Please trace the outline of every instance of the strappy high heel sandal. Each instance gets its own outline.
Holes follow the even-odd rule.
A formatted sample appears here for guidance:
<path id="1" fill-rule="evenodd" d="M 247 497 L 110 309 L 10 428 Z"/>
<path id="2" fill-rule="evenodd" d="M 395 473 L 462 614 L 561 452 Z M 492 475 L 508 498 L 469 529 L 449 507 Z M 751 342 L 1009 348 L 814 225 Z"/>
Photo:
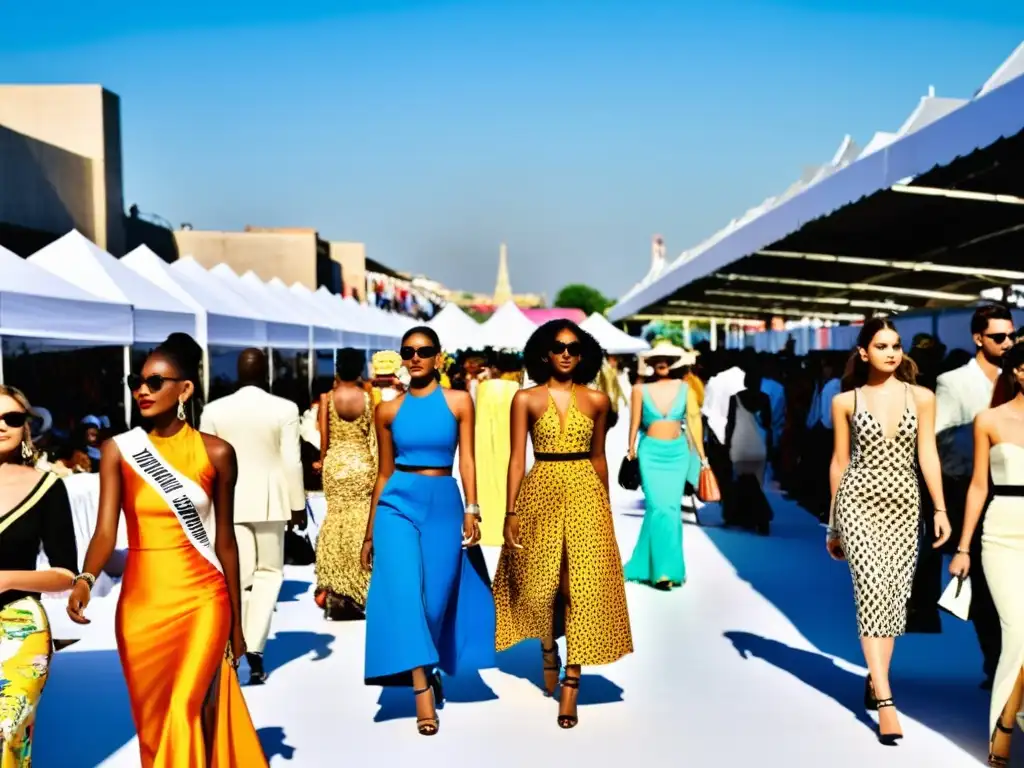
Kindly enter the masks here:
<path id="1" fill-rule="evenodd" d="M 542 643 L 542 653 L 544 664 L 543 670 L 545 674 L 545 679 L 544 684 L 545 688 L 545 692 L 548 697 L 553 697 L 558 685 L 558 677 L 561 671 L 561 662 L 557 644 L 553 644 L 552 648 L 544 648 Z M 555 681 L 554 685 L 549 685 L 547 679 L 547 672 L 555 672 Z M 549 664 L 548 659 L 554 657 L 554 664 Z"/>
<path id="2" fill-rule="evenodd" d="M 574 727 L 578 724 L 578 714 L 568 715 L 559 714 L 557 718 L 557 722 L 560 728 L 565 729 L 570 729 Z M 566 675 L 561 682 L 562 688 L 569 688 L 578 691 L 579 688 L 580 678 Z"/>
<path id="3" fill-rule="evenodd" d="M 875 696 L 872 682 L 870 674 L 865 678 L 864 701 L 865 710 L 874 711 L 878 709 L 878 702 Z"/>
<path id="4" fill-rule="evenodd" d="M 426 693 L 431 692 L 435 710 L 434 716 L 425 718 L 416 718 L 417 729 L 420 735 L 429 736 L 436 735 L 439 729 L 439 718 L 436 711 L 438 703 L 443 700 L 443 690 L 439 673 L 435 672 L 428 681 L 428 686 L 422 689 L 413 691 L 415 697 Z"/>
<path id="5" fill-rule="evenodd" d="M 988 757 L 988 765 L 998 768 L 1004 768 L 1009 765 L 1009 758 L 997 755 L 992 751 L 997 733 L 998 732 L 1008 735 L 1013 735 L 1013 727 L 1007 727 L 1002 724 L 1001 717 L 996 721 L 996 727 L 992 734 L 990 741 L 990 749 Z"/>
<path id="6" fill-rule="evenodd" d="M 883 733 L 879 724 L 878 740 L 882 745 L 889 746 L 896 746 L 898 741 L 903 738 L 903 733 Z M 876 700 L 876 707 L 879 711 L 884 708 L 895 708 L 894 700 L 890 697 L 882 700 Z"/>

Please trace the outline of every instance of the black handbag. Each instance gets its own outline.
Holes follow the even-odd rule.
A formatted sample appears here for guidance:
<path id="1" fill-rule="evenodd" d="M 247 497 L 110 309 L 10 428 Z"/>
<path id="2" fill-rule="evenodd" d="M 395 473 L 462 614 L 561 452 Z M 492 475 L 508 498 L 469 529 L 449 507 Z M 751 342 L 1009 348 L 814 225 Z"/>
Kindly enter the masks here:
<path id="1" fill-rule="evenodd" d="M 620 487 L 630 491 L 635 491 L 640 487 L 641 481 L 639 463 L 637 458 L 630 458 L 626 455 L 623 459 L 619 469 L 618 480 Z"/>

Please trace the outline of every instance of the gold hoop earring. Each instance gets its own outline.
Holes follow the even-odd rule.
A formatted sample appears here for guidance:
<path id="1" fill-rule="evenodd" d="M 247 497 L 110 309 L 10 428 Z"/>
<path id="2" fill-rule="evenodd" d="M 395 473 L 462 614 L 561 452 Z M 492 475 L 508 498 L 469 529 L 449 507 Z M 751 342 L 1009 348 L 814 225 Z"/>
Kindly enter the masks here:
<path id="1" fill-rule="evenodd" d="M 186 413 L 184 407 L 184 401 L 180 400 L 178 402 L 178 406 L 176 415 L 178 420 L 185 421 L 186 419 Z"/>
<path id="2" fill-rule="evenodd" d="M 34 455 L 34 451 L 30 442 L 26 440 L 22 442 L 21 451 L 22 457 L 27 460 L 32 458 Z"/>

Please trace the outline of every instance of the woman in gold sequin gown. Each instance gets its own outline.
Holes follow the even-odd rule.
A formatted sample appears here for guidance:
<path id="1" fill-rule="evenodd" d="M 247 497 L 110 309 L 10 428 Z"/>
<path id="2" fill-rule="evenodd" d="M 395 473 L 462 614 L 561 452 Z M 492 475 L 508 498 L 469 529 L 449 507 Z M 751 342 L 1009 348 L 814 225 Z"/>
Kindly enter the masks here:
<path id="1" fill-rule="evenodd" d="M 568 320 L 554 320 L 538 328 L 523 353 L 530 378 L 543 384 L 516 393 L 512 406 L 508 493 L 503 548 L 493 582 L 496 613 L 496 650 L 504 650 L 528 638 L 541 638 L 546 691 L 552 696 L 558 686 L 560 663 L 555 638 L 566 635 L 566 668 L 561 690 L 558 725 L 569 729 L 578 723 L 576 702 L 582 666 L 610 664 L 633 650 L 621 558 L 615 535 L 608 492 L 608 469 L 605 454 L 605 424 L 610 406 L 607 395 L 584 386 L 596 377 L 603 359 L 603 351 L 594 339 Z M 524 478 L 527 431 L 533 439 L 535 465 Z"/>
<path id="2" fill-rule="evenodd" d="M 365 367 L 365 353 L 354 349 L 343 349 L 338 352 L 336 371 L 337 383 L 334 390 L 324 395 L 320 404 L 321 467 L 327 512 L 317 540 L 315 569 L 318 597 L 327 618 L 362 618 L 369 584 L 369 574 L 361 567 L 360 554 L 370 509 L 370 500 L 377 474 L 377 450 L 372 398 L 358 383 Z"/>

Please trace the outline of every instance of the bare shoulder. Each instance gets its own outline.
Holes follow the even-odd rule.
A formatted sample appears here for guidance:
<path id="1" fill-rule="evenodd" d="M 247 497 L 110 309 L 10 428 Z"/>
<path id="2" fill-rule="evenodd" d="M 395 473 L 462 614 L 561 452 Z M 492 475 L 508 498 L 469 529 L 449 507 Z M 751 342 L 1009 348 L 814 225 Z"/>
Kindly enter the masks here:
<path id="1" fill-rule="evenodd" d="M 225 440 L 219 437 L 205 433 L 200 433 L 209 458 L 211 462 L 218 471 L 234 467 L 236 463 L 236 458 L 235 451 L 232 445 Z"/>
<path id="2" fill-rule="evenodd" d="M 833 402 L 833 407 L 838 409 L 842 412 L 852 412 L 854 406 L 855 396 L 855 392 L 851 390 L 846 392 L 842 392 L 834 397 Z"/>
<path id="3" fill-rule="evenodd" d="M 587 387 L 578 387 L 576 390 L 578 399 L 582 399 L 596 412 L 600 412 L 606 410 L 610 407 L 610 398 L 604 393 L 598 390 Z"/>
<path id="4" fill-rule="evenodd" d="M 100 448 L 101 456 L 101 461 L 119 461 L 121 457 L 120 450 L 116 441 L 112 438 L 106 440 L 102 443 Z"/>
<path id="5" fill-rule="evenodd" d="M 935 394 L 930 390 L 924 387 L 916 385 L 911 385 L 911 389 L 915 402 L 919 406 L 925 406 L 934 405 L 935 399 Z"/>
<path id="6" fill-rule="evenodd" d="M 990 429 L 1002 416 L 1007 408 L 1006 404 L 992 408 L 988 408 L 979 413 L 975 418 L 974 423 L 976 427 L 986 431 Z"/>
<path id="7" fill-rule="evenodd" d="M 467 412 L 467 410 L 472 410 L 473 406 L 472 398 L 469 393 L 464 391 L 451 389 L 443 389 L 442 391 L 448 405 L 454 413 L 463 412 Z"/>
<path id="8" fill-rule="evenodd" d="M 378 424 L 385 425 L 390 425 L 393 420 L 406 396 L 405 394 L 401 394 L 393 400 L 387 401 L 382 400 L 375 408 L 375 419 Z"/>

